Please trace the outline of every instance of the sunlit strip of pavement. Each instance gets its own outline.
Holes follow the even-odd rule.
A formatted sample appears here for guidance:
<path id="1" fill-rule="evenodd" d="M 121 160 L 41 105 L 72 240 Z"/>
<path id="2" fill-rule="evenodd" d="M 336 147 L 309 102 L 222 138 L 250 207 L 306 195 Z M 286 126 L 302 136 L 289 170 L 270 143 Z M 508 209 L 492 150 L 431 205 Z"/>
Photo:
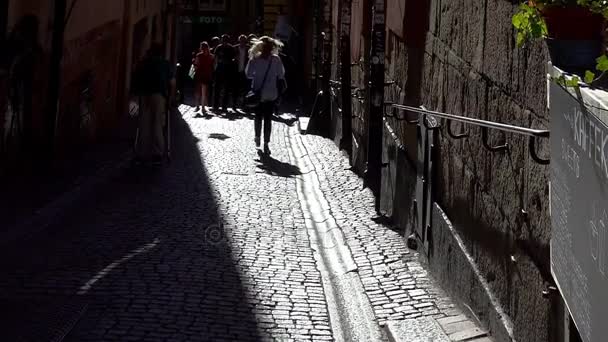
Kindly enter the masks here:
<path id="1" fill-rule="evenodd" d="M 360 279 L 356 272 L 357 268 L 340 228 L 331 214 L 328 202 L 320 188 L 319 179 L 307 151 L 296 129 L 292 129 L 287 137 L 291 161 L 301 169 L 303 175 L 296 177 L 298 197 L 303 211 L 311 245 L 315 253 L 315 257 L 323 279 L 323 284 L 328 306 L 333 334 L 336 341 L 364 341 L 369 342 L 386 340 L 382 332 Z"/>
<path id="2" fill-rule="evenodd" d="M 102 279 L 116 268 L 122 264 L 126 262 L 136 256 L 147 252 L 151 250 L 157 246 L 161 241 L 157 238 L 152 242 L 134 250 L 121 258 L 113 262 L 100 271 L 83 285 L 79 289 L 77 293 L 79 295 L 84 295 L 88 293 L 95 283 Z"/>

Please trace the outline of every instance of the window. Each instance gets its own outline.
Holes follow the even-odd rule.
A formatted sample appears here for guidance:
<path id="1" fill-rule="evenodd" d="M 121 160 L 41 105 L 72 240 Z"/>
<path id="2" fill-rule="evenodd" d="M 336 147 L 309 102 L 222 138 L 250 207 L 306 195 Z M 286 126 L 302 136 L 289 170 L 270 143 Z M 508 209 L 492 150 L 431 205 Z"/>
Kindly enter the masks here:
<path id="1" fill-rule="evenodd" d="M 218 11 L 222 10 L 226 10 L 226 1 L 224 0 L 198 0 L 199 2 L 199 9 L 202 10 L 214 10 Z"/>
<path id="2" fill-rule="evenodd" d="M 224 0 L 213 0 L 214 7 L 217 9 L 226 9 L 226 1 Z"/>

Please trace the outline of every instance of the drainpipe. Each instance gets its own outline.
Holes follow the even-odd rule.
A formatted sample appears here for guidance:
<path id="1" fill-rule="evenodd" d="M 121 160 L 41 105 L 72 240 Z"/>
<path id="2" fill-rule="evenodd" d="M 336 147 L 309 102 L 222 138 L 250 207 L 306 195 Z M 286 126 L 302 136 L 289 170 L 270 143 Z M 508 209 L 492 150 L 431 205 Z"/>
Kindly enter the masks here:
<path id="1" fill-rule="evenodd" d="M 264 34 L 264 23 L 263 25 L 264 19 L 264 1 L 262 0 L 256 0 L 256 15 L 257 13 L 256 22 L 256 30 L 258 34 L 260 36 Z"/>
<path id="2" fill-rule="evenodd" d="M 165 58 L 168 58 L 167 54 L 168 44 L 167 46 L 169 32 L 168 28 L 170 8 L 170 0 L 165 0 L 164 3 L 162 10 L 161 8 L 162 28 L 162 44 L 164 48 L 164 52 L 163 54 Z"/>
<path id="3" fill-rule="evenodd" d="M 376 196 L 375 208 L 378 213 L 380 209 L 380 200 L 382 157 L 383 133 L 384 93 L 384 81 L 385 63 L 384 59 L 385 49 L 385 15 L 384 0 L 374 0 L 373 5 L 373 17 L 371 37 L 371 58 L 370 79 L 371 87 L 368 108 L 369 117 L 368 132 L 368 159 L 365 180 Z"/>
<path id="4" fill-rule="evenodd" d="M 58 117 L 61 81 L 61 63 L 63 54 L 66 10 L 66 0 L 55 0 L 54 5 L 54 14 L 51 51 L 50 60 L 49 87 L 47 107 L 47 113 L 45 123 L 46 127 L 47 141 L 46 151 L 47 165 L 52 163 L 55 151 L 55 142 L 57 118 Z"/>
<path id="5" fill-rule="evenodd" d="M 352 0 L 340 0 L 340 11 L 338 15 L 340 15 L 341 21 L 339 37 L 340 41 L 340 47 L 339 51 L 340 63 L 341 96 L 342 110 L 342 136 L 340 142 L 340 148 L 347 151 L 350 156 L 352 153 L 352 107 L 351 84 L 352 80 L 351 71 L 351 40 L 350 42 L 352 7 Z"/>
<path id="6" fill-rule="evenodd" d="M 177 62 L 177 34 L 179 15 L 178 9 L 178 5 L 176 0 L 169 0 L 170 4 L 170 9 L 172 13 L 171 30 L 171 40 L 170 44 L 171 48 L 170 55 L 170 59 L 174 66 Z"/>

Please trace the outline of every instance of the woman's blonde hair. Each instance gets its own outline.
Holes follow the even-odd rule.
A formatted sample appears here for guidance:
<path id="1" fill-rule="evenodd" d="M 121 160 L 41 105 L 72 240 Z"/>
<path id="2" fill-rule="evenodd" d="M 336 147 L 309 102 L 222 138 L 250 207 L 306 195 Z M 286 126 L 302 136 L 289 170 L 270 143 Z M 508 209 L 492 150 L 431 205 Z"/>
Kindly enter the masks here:
<path id="1" fill-rule="evenodd" d="M 258 57 L 262 54 L 264 44 L 271 44 L 273 48 L 272 49 L 272 54 L 278 55 L 280 50 L 284 45 L 280 40 L 268 36 L 264 36 L 257 39 L 253 40 L 252 46 L 249 51 L 250 60 L 251 59 Z"/>

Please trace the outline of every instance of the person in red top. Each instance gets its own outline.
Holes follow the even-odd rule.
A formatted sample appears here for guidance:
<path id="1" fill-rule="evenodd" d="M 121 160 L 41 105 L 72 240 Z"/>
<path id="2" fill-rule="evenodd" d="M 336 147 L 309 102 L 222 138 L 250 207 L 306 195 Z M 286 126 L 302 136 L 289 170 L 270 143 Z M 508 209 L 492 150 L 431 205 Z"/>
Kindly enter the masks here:
<path id="1" fill-rule="evenodd" d="M 205 112 L 205 107 L 209 105 L 208 101 L 209 95 L 209 87 L 213 79 L 214 65 L 214 55 L 210 52 L 210 48 L 208 42 L 201 42 L 199 51 L 193 59 L 193 64 L 195 68 L 195 74 L 194 78 L 196 86 L 195 91 L 196 105 L 197 103 L 196 111 L 199 112 L 199 106 L 202 106 L 202 111 Z"/>

